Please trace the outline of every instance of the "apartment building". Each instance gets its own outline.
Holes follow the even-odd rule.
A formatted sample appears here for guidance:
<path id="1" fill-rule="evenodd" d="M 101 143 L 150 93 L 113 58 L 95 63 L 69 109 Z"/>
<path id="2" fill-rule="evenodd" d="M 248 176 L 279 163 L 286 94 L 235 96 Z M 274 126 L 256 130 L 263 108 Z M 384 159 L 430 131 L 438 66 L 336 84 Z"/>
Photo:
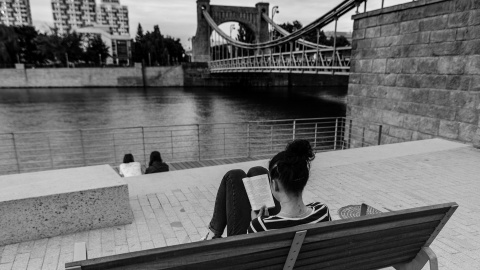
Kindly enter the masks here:
<path id="1" fill-rule="evenodd" d="M 54 22 L 55 28 L 58 28 L 59 34 L 63 34 L 73 30 L 79 28 L 95 24 L 96 23 L 97 9 L 96 0 L 51 0 Z"/>
<path id="2" fill-rule="evenodd" d="M 4 24 L 9 26 L 32 25 L 32 18 L 31 13 L 30 4 L 29 0 L 0 0 L 0 24 Z"/>
<path id="3" fill-rule="evenodd" d="M 120 4 L 120 0 L 102 0 L 98 8 L 97 23 L 101 25 L 108 25 L 110 28 L 111 34 L 120 35 L 129 35 L 129 20 L 128 7 Z"/>

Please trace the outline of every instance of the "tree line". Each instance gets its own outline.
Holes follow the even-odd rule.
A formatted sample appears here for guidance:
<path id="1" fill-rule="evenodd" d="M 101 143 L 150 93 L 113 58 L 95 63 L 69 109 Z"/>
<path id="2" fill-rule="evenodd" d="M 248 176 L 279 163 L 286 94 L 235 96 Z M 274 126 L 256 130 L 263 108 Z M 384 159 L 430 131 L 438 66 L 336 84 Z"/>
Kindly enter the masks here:
<path id="1" fill-rule="evenodd" d="M 188 58 L 182 45 L 179 38 L 175 38 L 170 36 L 163 36 L 158 25 L 155 25 L 153 31 L 144 33 L 142 26 L 139 23 L 133 47 L 134 49 L 133 58 L 135 62 L 142 62 L 149 66 L 159 66 L 172 65 L 184 62 L 188 62 Z"/>
<path id="2" fill-rule="evenodd" d="M 110 57 L 108 47 L 103 41 L 99 35 L 86 35 L 73 32 L 62 35 L 59 34 L 57 29 L 51 29 L 50 33 L 42 33 L 31 26 L 10 26 L 0 25 L 0 64 L 6 67 L 10 67 L 17 63 L 23 63 L 34 67 L 51 66 L 64 66 L 77 64 L 92 65 L 98 65 L 105 62 L 106 58 Z"/>
<path id="3" fill-rule="evenodd" d="M 105 65 L 107 57 L 113 57 L 109 53 L 109 45 L 105 44 L 100 35 L 94 34 L 84 34 L 73 31 L 62 35 L 58 33 L 58 29 L 52 28 L 49 33 L 41 33 L 32 26 L 12 26 L 0 25 L 0 67 L 13 67 L 15 63 L 23 63 L 28 66 L 37 67 L 62 67 L 74 65 L 77 66 L 94 66 Z M 181 44 L 180 39 L 162 35 L 158 26 L 155 26 L 153 31 L 144 33 L 140 24 L 135 40 L 132 43 L 132 62 L 142 62 L 153 65 L 172 65 L 187 61 L 184 48 Z"/>

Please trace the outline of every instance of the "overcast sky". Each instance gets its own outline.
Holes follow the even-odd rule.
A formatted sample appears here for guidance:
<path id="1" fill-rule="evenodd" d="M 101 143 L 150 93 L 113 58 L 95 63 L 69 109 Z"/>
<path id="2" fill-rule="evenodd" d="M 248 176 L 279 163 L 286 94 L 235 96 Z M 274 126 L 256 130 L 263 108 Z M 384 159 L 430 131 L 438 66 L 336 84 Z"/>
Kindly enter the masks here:
<path id="1" fill-rule="evenodd" d="M 133 38 L 136 33 L 138 23 L 141 23 L 145 31 L 152 30 L 154 25 L 159 25 L 162 33 L 168 35 L 180 38 L 187 50 L 189 46 L 188 38 L 195 35 L 196 27 L 196 0 L 120 0 L 121 4 L 128 6 L 130 23 L 130 33 Z M 294 20 L 299 20 L 303 25 L 308 24 L 328 11 L 340 2 L 340 0 L 275 0 L 269 1 L 247 0 L 212 0 L 211 5 L 220 5 L 249 6 L 254 7 L 257 2 L 270 2 L 270 9 L 277 4 L 280 12 L 274 16 L 277 23 L 290 22 Z M 51 7 L 51 0 L 30 0 L 34 25 L 41 30 L 48 29 L 47 25 L 53 26 L 53 17 Z M 353 24 L 351 18 L 352 13 L 340 19 L 338 27 L 339 31 L 351 31 Z M 368 10 L 377 9 L 380 7 L 381 0 L 370 0 L 367 5 Z M 385 0 L 386 6 L 409 2 L 409 0 Z M 333 24 L 325 28 L 326 31 L 333 29 Z M 97 0 L 97 4 L 101 1 Z"/>

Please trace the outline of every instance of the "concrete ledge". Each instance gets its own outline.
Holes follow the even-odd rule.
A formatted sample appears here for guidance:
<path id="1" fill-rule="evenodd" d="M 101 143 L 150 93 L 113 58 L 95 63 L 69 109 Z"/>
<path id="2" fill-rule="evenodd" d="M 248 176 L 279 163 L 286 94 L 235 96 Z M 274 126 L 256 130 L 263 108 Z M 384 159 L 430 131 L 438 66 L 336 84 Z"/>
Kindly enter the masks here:
<path id="1" fill-rule="evenodd" d="M 429 140 L 415 141 L 402 143 L 376 146 L 337 151 L 318 153 L 311 166 L 312 175 L 322 175 L 317 171 L 330 167 L 346 165 L 369 161 L 381 160 L 400 157 L 444 151 L 462 148 L 472 147 L 465 144 L 439 139 L 431 139 Z M 252 167 L 257 166 L 268 167 L 269 159 L 253 161 L 240 163 L 214 166 L 152 174 L 126 178 L 131 196 L 139 196 L 159 192 L 163 190 L 173 190 L 197 186 L 201 185 L 218 187 L 225 173 L 233 169 L 241 169 L 245 171 Z"/>
<path id="2" fill-rule="evenodd" d="M 133 222 L 133 214 L 129 202 L 128 187 L 121 177 L 108 165 L 96 166 L 12 175 L 0 176 L 0 246 L 20 242 L 106 227 L 128 224 Z"/>

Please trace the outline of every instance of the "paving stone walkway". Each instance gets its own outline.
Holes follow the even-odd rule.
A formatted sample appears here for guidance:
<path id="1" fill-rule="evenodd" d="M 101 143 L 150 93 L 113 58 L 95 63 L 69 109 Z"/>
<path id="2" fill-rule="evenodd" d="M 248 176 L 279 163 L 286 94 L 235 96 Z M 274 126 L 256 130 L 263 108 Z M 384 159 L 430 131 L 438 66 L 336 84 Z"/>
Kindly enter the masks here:
<path id="1" fill-rule="evenodd" d="M 418 144 L 408 143 L 401 146 L 384 146 L 365 149 L 319 154 L 313 163 L 311 180 L 304 194 L 307 202 L 314 201 L 326 202 L 334 219 L 339 219 L 337 212 L 341 207 L 348 205 L 366 203 L 383 212 L 454 201 L 460 206 L 431 247 L 439 258 L 440 269 L 452 269 L 479 270 L 480 264 L 480 150 L 460 145 L 451 147 L 418 151 Z M 134 191 L 130 200 L 136 221 L 129 225 L 101 229 L 10 245 L 0 247 L 0 270 L 21 269 L 64 269 L 64 263 L 73 260 L 73 247 L 75 242 L 87 242 L 88 257 L 92 258 L 197 241 L 206 233 L 206 227 L 211 217 L 217 187 L 220 179 L 209 179 L 204 181 L 163 185 L 164 189 L 153 187 L 150 194 L 138 194 Z M 162 177 L 181 177 L 181 173 L 186 174 L 201 175 L 200 169 L 173 172 Z M 216 171 L 216 175 L 222 175 L 229 167 L 223 166 L 209 167 L 210 172 Z M 255 164 L 264 165 L 266 160 L 236 165 L 243 169 Z"/>

